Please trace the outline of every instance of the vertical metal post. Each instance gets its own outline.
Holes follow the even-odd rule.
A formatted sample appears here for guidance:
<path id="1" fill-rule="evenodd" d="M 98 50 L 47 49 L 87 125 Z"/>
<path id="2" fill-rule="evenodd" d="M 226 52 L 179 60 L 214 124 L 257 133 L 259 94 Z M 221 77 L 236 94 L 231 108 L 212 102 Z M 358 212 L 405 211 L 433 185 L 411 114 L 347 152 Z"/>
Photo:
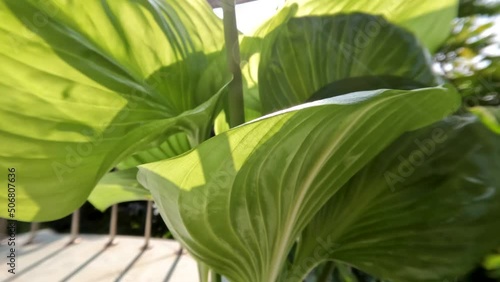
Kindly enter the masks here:
<path id="1" fill-rule="evenodd" d="M 79 226 L 80 214 L 80 210 L 78 209 L 72 214 L 71 231 L 70 236 L 70 240 L 68 243 L 68 245 L 75 243 L 78 237 L 79 233 Z"/>
<path id="2" fill-rule="evenodd" d="M 39 227 L 39 223 L 35 222 L 32 222 L 30 226 L 30 233 L 29 237 L 25 243 L 24 244 L 24 245 L 28 245 L 32 243 L 33 243 L 34 240 L 36 236 L 36 232 L 38 231 Z"/>
<path id="3" fill-rule="evenodd" d="M 110 246 L 112 245 L 117 233 L 117 223 L 118 209 L 118 205 L 113 205 L 111 210 L 110 227 L 109 236 L 109 240 L 106 246 Z"/>
<path id="4" fill-rule="evenodd" d="M 147 208 L 145 226 L 145 233 L 144 231 L 145 242 L 143 248 L 144 249 L 148 248 L 151 235 L 152 217 L 152 201 L 148 201 L 147 204 Z"/>

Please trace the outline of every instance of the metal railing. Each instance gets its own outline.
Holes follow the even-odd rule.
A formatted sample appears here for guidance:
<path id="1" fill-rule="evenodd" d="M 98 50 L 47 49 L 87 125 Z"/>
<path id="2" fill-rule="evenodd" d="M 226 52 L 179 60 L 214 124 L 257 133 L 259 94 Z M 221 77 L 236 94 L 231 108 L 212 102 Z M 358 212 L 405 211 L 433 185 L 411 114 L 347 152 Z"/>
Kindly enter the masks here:
<path id="1" fill-rule="evenodd" d="M 22 281 L 40 269 L 40 264 L 50 261 L 62 261 L 56 258 L 75 251 L 74 247 L 89 248 L 91 243 L 90 251 L 81 257 L 81 261 L 74 263 L 74 258 L 71 262 L 71 268 L 63 270 L 60 274 L 62 281 L 70 281 L 75 278 L 79 279 L 88 274 L 90 265 L 94 265 L 105 253 L 110 254 L 116 251 L 123 256 L 123 245 L 116 241 L 124 241 L 127 245 L 136 240 L 136 251 L 128 252 L 125 261 L 129 262 L 125 264 L 118 263 L 107 275 L 117 275 L 113 281 L 123 281 L 127 275 L 137 275 L 137 270 L 133 272 L 134 268 L 144 269 L 144 264 L 139 261 L 148 260 L 148 256 L 143 255 L 148 251 L 152 251 L 158 258 L 158 252 L 162 253 L 165 246 L 165 257 L 171 257 L 165 267 L 156 272 L 162 279 L 157 281 L 172 282 L 176 275 L 185 275 L 176 273 L 182 273 L 178 266 L 186 264 L 186 260 L 192 260 L 186 255 L 179 243 L 161 243 L 157 240 L 152 240 L 153 201 L 148 201 L 145 215 L 143 243 L 140 238 L 132 239 L 127 236 L 118 236 L 118 205 L 111 206 L 111 210 L 108 235 L 100 235 L 98 241 L 102 244 L 102 248 L 96 246 L 93 239 L 95 234 L 80 233 L 80 219 L 81 213 L 78 209 L 72 214 L 70 232 L 58 237 L 48 237 L 46 231 L 40 230 L 41 223 L 31 223 L 29 232 L 24 234 L 21 245 L 26 247 L 28 256 L 35 250 L 52 250 L 47 253 L 39 251 L 40 257 L 31 255 L 28 264 L 19 269 L 19 273 L 5 281 Z M 50 246 L 52 238 L 59 238 L 63 240 L 58 244 Z M 0 225 L 7 221 L 0 218 Z M 184 278 L 177 277 L 176 281 L 180 281 Z M 6 223 L 4 227 L 0 232 L 7 229 Z M 121 245 L 116 249 L 112 247 L 116 245 Z M 182 259 L 185 264 L 178 264 Z M 185 273 L 193 273 L 192 269 Z M 161 251 L 155 246 L 162 247 Z M 41 235 L 37 241 L 37 234 Z M 170 246 L 175 246 L 173 250 Z"/>
<path id="2" fill-rule="evenodd" d="M 151 238 L 152 216 L 152 208 L 153 202 L 148 200 L 147 204 L 147 208 L 145 217 L 144 238 L 144 242 L 143 249 L 147 249 Z M 117 233 L 118 211 L 118 205 L 113 205 L 111 208 L 111 215 L 109 227 L 109 239 L 105 247 L 112 246 L 116 237 Z M 78 208 L 72 215 L 71 225 L 70 232 L 70 238 L 67 245 L 70 245 L 78 242 L 80 231 L 80 211 Z M 24 244 L 27 245 L 33 243 L 36 236 L 37 231 L 39 230 L 40 224 L 36 222 L 32 222 L 31 224 L 29 237 Z"/>

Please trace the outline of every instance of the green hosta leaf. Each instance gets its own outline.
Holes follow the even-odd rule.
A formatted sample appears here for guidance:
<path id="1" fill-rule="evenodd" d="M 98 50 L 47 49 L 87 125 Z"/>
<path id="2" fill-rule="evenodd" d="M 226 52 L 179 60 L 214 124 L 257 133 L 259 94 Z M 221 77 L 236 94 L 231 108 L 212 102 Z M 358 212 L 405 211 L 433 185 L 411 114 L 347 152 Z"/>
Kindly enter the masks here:
<path id="1" fill-rule="evenodd" d="M 397 0 L 393 1 L 375 0 L 362 0 L 358 1 L 346 0 L 333 1 L 327 0 L 289 0 L 279 12 L 255 31 L 253 35 L 244 38 L 242 46 L 245 54 L 249 54 L 258 53 L 259 48 L 258 39 L 262 39 L 280 25 L 295 17 L 335 15 L 341 13 L 347 13 L 360 12 L 383 16 L 390 22 L 403 27 L 415 34 L 420 41 L 433 52 L 444 43 L 448 36 L 452 28 L 452 20 L 457 17 L 458 12 L 459 0 L 454 0 L 432 1 L 433 0 L 411 1 Z"/>
<path id="2" fill-rule="evenodd" d="M 152 200 L 150 192 L 137 182 L 137 175 L 138 169 L 134 167 L 126 170 L 116 171 L 108 173 L 102 178 L 89 196 L 88 201 L 96 208 L 102 211 L 115 204 L 131 201 L 146 200 Z"/>
<path id="3" fill-rule="evenodd" d="M 89 196 L 88 201 L 98 209 L 102 211 L 115 204 L 130 201 L 151 200 L 150 192 L 142 187 L 138 182 L 136 176 L 138 171 L 136 166 L 143 164 L 162 160 L 177 156 L 191 149 L 188 138 L 185 133 L 179 133 L 168 137 L 161 145 L 136 153 L 119 163 L 116 167 L 121 170 L 107 173 L 100 181 Z"/>
<path id="4" fill-rule="evenodd" d="M 359 172 L 333 196 L 308 225 L 302 234 L 293 266 L 283 280 L 296 281 L 308 273 L 309 268 L 326 260 L 337 260 L 345 262 L 371 274 L 394 281 L 440 281 L 462 275 L 479 263 L 484 255 L 500 244 L 498 233 L 500 229 L 500 136 L 489 130 L 476 119 L 469 117 L 455 117 L 444 120 L 429 127 L 405 134 L 380 154 Z"/>
<path id="5" fill-rule="evenodd" d="M 219 134 L 229 130 L 230 128 L 230 126 L 227 120 L 226 116 L 225 111 L 221 111 L 215 120 L 214 127 L 214 131 L 215 135 L 219 135 Z"/>
<path id="6" fill-rule="evenodd" d="M 243 75 L 246 84 L 245 93 L 245 99 L 247 110 L 255 114 L 259 112 L 259 107 L 251 107 L 249 101 L 258 99 L 259 95 L 257 87 L 258 83 L 258 70 L 265 37 L 281 25 L 286 23 L 293 18 L 313 15 L 318 16 L 334 15 L 340 13 L 364 12 L 374 15 L 381 15 L 391 23 L 404 27 L 417 37 L 424 45 L 432 51 L 436 51 L 439 46 L 445 41 L 451 30 L 451 21 L 457 16 L 458 8 L 458 0 L 451 0 L 435 1 L 431 0 L 415 1 L 409 1 L 399 0 L 395 1 L 375 0 L 362 0 L 358 1 L 346 0 L 335 1 L 327 0 L 294 0 L 287 1 L 284 7 L 272 18 L 266 22 L 251 36 L 244 37 L 241 44 Z M 367 34 L 382 29 L 376 20 L 366 26 Z M 395 46 L 381 49 L 386 51 L 391 49 Z M 345 68 L 349 66 L 339 66 Z"/>
<path id="7" fill-rule="evenodd" d="M 392 76 L 384 75 L 386 76 L 371 76 L 353 77 L 335 81 L 327 85 L 320 89 L 309 98 L 308 102 L 332 97 L 349 93 L 379 89 L 391 89 L 410 90 L 427 87 L 426 85 L 404 77 Z"/>
<path id="8" fill-rule="evenodd" d="M 411 1 L 398 0 L 394 1 L 378 0 L 362 0 L 358 1 L 346 0 L 331 1 L 329 0 L 291 0 L 287 2 L 287 6 L 298 5 L 297 17 L 316 15 L 332 15 L 338 13 L 363 12 L 375 15 L 382 15 L 390 21 L 399 25 L 407 29 L 416 35 L 419 40 L 432 51 L 435 51 L 447 38 L 451 30 L 451 26 L 452 20 L 458 15 L 458 0 L 449 0 L 435 1 L 431 0 Z"/>
<path id="9" fill-rule="evenodd" d="M 442 118 L 456 109 L 461 101 L 459 95 L 452 90 L 441 88 L 428 88 L 414 91 L 394 90 L 383 90 L 353 93 L 298 106 L 263 118 L 223 133 L 203 143 L 194 150 L 180 157 L 155 163 L 139 166 L 139 182 L 150 191 L 171 231 L 195 257 L 232 281 L 275 281 L 283 266 L 289 251 L 302 230 L 330 197 L 367 163 L 404 132 L 422 127 Z"/>
<path id="10" fill-rule="evenodd" d="M 330 83 L 348 78 L 370 76 L 393 76 L 406 77 L 426 86 L 430 86 L 436 83 L 431 67 L 431 62 L 425 51 L 418 43 L 412 34 L 396 26 L 389 23 L 380 17 L 357 13 L 355 14 L 319 17 L 294 18 L 276 29 L 266 37 L 261 54 L 261 63 L 259 69 L 259 91 L 263 109 L 266 113 L 296 105 L 304 102 L 314 93 Z"/>
<path id="11" fill-rule="evenodd" d="M 170 136 L 158 146 L 154 146 L 143 151 L 138 152 L 126 159 L 119 163 L 116 167 L 121 170 L 132 168 L 142 164 L 158 161 L 174 157 L 186 152 L 191 149 L 191 146 L 188 137 L 185 133 L 178 133 Z"/>
<path id="12" fill-rule="evenodd" d="M 260 54 L 262 49 L 263 39 L 266 35 L 284 22 L 288 21 L 296 12 L 296 6 L 284 8 L 277 14 L 260 27 L 252 36 L 243 37 L 240 46 L 242 59 L 241 64 L 243 80 L 245 115 L 245 120 L 250 121 L 261 116 L 263 112 L 259 95 L 258 82 L 258 69 L 260 61 Z"/>
<path id="13" fill-rule="evenodd" d="M 222 53 L 223 37 L 221 24 L 204 1 L 151 0 L 75 1 L 66 0 L 32 1 L 0 0 L 0 9 L 0 118 L 2 122 L 0 128 L 0 170 L 5 171 L 7 167 L 15 167 L 20 176 L 17 186 L 17 204 L 16 219 L 30 221 L 52 220 L 68 214 L 82 204 L 101 177 L 120 161 L 136 152 L 149 148 L 153 142 L 159 143 L 172 133 L 183 131 L 193 140 L 202 140 L 209 135 L 219 96 L 215 94 L 228 82 L 228 76 L 222 71 L 225 57 Z M 7 194 L 3 193 L 0 197 L 1 203 L 5 203 Z M 7 210 L 2 208 L 0 216 L 5 217 Z"/>

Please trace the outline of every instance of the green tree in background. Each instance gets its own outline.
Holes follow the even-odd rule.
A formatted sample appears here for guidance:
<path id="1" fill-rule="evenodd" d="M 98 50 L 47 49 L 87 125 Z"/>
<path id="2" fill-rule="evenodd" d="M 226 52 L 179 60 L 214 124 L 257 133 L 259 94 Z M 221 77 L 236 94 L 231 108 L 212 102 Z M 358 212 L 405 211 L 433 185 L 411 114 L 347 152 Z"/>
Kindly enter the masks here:
<path id="1" fill-rule="evenodd" d="M 435 60 L 439 63 L 442 74 L 459 89 L 468 106 L 486 105 L 493 106 L 500 106 L 500 35 L 498 29 L 500 18 L 500 1 L 484 1 L 464 0 L 460 2 L 459 17 L 455 19 L 452 33 L 436 55 Z M 496 22 L 496 31 L 494 28 Z"/>
<path id="2" fill-rule="evenodd" d="M 498 28 L 500 24 L 500 1 L 460 0 L 459 15 L 454 22 L 454 27 L 452 33 L 436 55 L 435 60 L 439 65 L 443 75 L 461 92 L 464 100 L 464 105 L 470 107 L 485 106 L 489 109 L 486 113 L 496 120 L 500 120 L 499 110 L 500 104 L 500 32 Z M 479 281 L 488 277 L 493 281 L 500 281 L 500 247 L 497 252 L 485 258 L 484 263 L 468 276 L 464 281 Z"/>

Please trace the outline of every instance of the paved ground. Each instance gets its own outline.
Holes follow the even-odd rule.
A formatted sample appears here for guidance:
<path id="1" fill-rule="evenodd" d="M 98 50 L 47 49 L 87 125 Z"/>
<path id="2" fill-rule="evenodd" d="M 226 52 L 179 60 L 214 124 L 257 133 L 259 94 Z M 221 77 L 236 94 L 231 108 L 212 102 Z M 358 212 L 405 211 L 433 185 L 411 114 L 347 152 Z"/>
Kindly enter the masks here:
<path id="1" fill-rule="evenodd" d="M 9 248 L 4 240 L 0 246 L 0 281 L 53 282 L 57 281 L 86 282 L 129 281 L 138 282 L 157 281 L 180 282 L 198 282 L 197 267 L 195 261 L 185 253 L 179 254 L 180 247 L 178 243 L 172 240 L 152 239 L 147 250 L 141 251 L 145 240 L 141 237 L 123 236 L 117 236 L 112 246 L 105 248 L 109 238 L 101 235 L 81 235 L 79 241 L 75 244 L 67 245 L 70 236 L 63 234 L 58 234 L 48 230 L 40 230 L 37 234 L 33 243 L 29 245 L 21 245 L 28 240 L 28 234 L 21 234 L 16 237 L 16 275 L 8 273 L 7 257 Z"/>

